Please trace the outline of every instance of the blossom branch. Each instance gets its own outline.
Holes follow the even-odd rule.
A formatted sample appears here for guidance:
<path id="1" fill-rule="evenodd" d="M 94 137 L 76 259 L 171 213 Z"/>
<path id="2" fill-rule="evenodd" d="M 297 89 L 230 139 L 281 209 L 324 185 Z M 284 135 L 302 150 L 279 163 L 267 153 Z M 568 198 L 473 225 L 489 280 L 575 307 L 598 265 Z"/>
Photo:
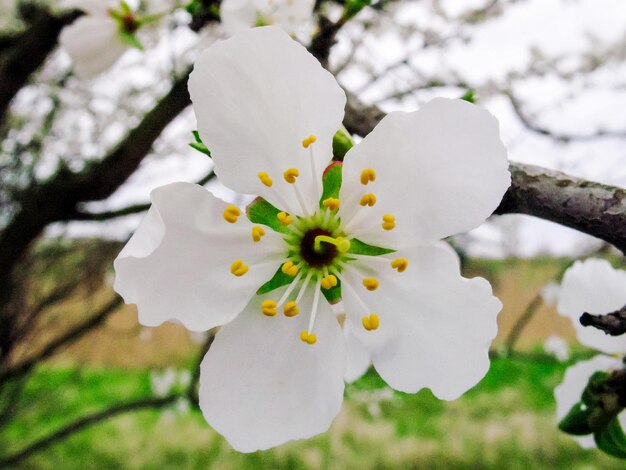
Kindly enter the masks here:
<path id="1" fill-rule="evenodd" d="M 616 187 L 573 177 L 561 172 L 530 165 L 510 162 L 512 182 L 500 205 L 496 210 L 495 214 L 515 213 L 531 215 L 575 229 L 606 241 L 626 254 L 626 190 Z M 344 124 L 350 132 L 362 136 L 367 135 L 386 114 L 377 107 L 365 104 L 349 92 Z"/>
<path id="2" fill-rule="evenodd" d="M 626 305 L 619 310 L 603 315 L 595 315 L 585 312 L 580 318 L 580 323 L 584 326 L 590 326 L 605 332 L 607 334 L 613 336 L 618 336 L 626 333 Z"/>

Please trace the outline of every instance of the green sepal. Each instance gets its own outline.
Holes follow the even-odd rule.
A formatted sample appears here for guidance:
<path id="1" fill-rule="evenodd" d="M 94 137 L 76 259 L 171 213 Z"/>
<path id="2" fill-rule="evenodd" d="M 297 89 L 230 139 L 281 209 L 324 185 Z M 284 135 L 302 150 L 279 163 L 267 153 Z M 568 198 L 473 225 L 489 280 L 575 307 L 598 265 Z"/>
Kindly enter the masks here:
<path id="1" fill-rule="evenodd" d="M 129 32 L 122 29 L 120 29 L 119 33 L 122 40 L 124 42 L 131 47 L 141 50 L 144 50 L 143 46 L 136 36 L 135 34 Z"/>
<path id="2" fill-rule="evenodd" d="M 325 289 L 321 288 L 322 293 L 328 302 L 332 305 L 337 303 L 342 300 L 341 286 L 341 282 L 338 278 L 337 285 L 329 289 Z"/>
<path id="3" fill-rule="evenodd" d="M 192 0 L 184 6 L 184 8 L 189 14 L 193 16 L 197 14 L 201 10 L 202 6 L 202 4 L 200 0 Z"/>
<path id="4" fill-rule="evenodd" d="M 594 439 L 599 449 L 612 456 L 624 459 L 626 459 L 626 437 L 617 417 L 614 417 L 607 425 L 594 433 Z"/>
<path id="5" fill-rule="evenodd" d="M 322 203 L 326 198 L 338 198 L 342 182 L 342 166 L 341 162 L 334 162 L 327 167 L 322 177 L 323 185 L 323 192 L 320 201 L 320 208 L 324 207 Z"/>
<path id="6" fill-rule="evenodd" d="M 590 413 L 591 415 L 591 409 L 581 402 L 579 402 L 574 405 L 563 419 L 559 422 L 558 426 L 560 430 L 566 433 L 574 435 L 587 435 L 593 432 L 589 423 Z"/>
<path id="7" fill-rule="evenodd" d="M 350 247 L 347 253 L 350 254 L 354 254 L 372 256 L 378 256 L 387 254 L 395 252 L 396 250 L 370 245 L 359 240 L 355 238 L 350 240 Z"/>
<path id="8" fill-rule="evenodd" d="M 257 290 L 257 294 L 263 294 L 268 293 L 280 287 L 290 284 L 294 278 L 282 272 L 282 265 L 276 272 L 272 278 L 264 284 Z"/>
<path id="9" fill-rule="evenodd" d="M 155 23 L 161 20 L 165 15 L 165 13 L 158 13 L 160 14 L 156 14 L 143 16 L 141 18 L 137 18 L 137 23 L 139 27 L 143 27 L 143 26 Z"/>
<path id="10" fill-rule="evenodd" d="M 334 135 L 332 144 L 333 150 L 333 156 L 334 160 L 340 160 L 342 161 L 348 151 L 354 146 L 354 142 L 348 133 L 342 130 L 338 130 Z"/>
<path id="11" fill-rule="evenodd" d="M 260 197 L 258 197 L 247 206 L 246 211 L 249 220 L 253 223 L 265 225 L 273 229 L 274 231 L 287 234 L 291 232 L 287 228 L 281 224 L 277 216 L 281 211 L 264 199 Z"/>
<path id="12" fill-rule="evenodd" d="M 472 103 L 476 103 L 476 95 L 474 90 L 472 89 L 468 89 L 459 99 Z"/>
<path id="13" fill-rule="evenodd" d="M 189 143 L 189 146 L 194 149 L 208 156 L 209 157 L 211 157 L 211 153 L 210 151 L 202 141 L 200 137 L 199 132 L 195 129 L 192 133 L 194 137 L 195 142 Z"/>
<path id="14" fill-rule="evenodd" d="M 371 0 L 346 0 L 344 10 L 343 17 L 346 19 L 350 19 L 360 12 L 365 7 L 370 5 Z"/>

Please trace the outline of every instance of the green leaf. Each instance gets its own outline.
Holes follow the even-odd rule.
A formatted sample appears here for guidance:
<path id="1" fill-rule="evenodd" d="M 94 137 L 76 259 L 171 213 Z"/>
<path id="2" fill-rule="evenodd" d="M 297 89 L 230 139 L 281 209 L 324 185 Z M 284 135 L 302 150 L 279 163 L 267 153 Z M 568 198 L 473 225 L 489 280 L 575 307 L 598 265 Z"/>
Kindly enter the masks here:
<path id="1" fill-rule="evenodd" d="M 189 143 L 189 146 L 198 151 L 210 157 L 211 157 L 211 153 L 210 151 L 202 141 L 200 137 L 199 132 L 195 129 L 192 133 L 194 137 L 195 142 Z"/>
<path id="2" fill-rule="evenodd" d="M 475 103 L 476 101 L 476 95 L 474 90 L 470 89 L 468 90 L 467 90 L 465 94 L 460 97 L 461 100 L 463 100 L 467 101 L 471 103 Z"/>
<path id="3" fill-rule="evenodd" d="M 277 232 L 284 233 L 291 233 L 286 227 L 282 225 L 276 215 L 281 211 L 264 199 L 260 197 L 258 197 L 247 206 L 246 211 L 248 217 L 251 222 L 268 226 Z"/>
<path id="4" fill-rule="evenodd" d="M 626 459 L 626 437 L 617 417 L 614 417 L 606 426 L 594 433 L 594 439 L 599 449 L 602 450 L 608 454 L 619 458 Z"/>
<path id="5" fill-rule="evenodd" d="M 360 11 L 371 3 L 371 0 L 346 0 L 345 4 L 344 13 L 343 15 L 345 19 L 350 19 L 360 12 Z"/>
<path id="6" fill-rule="evenodd" d="M 193 16 L 194 15 L 198 14 L 202 7 L 201 1 L 199 0 L 192 0 L 184 6 L 184 8 L 187 12 Z"/>
<path id="7" fill-rule="evenodd" d="M 560 430 L 566 433 L 574 435 L 587 435 L 592 433 L 593 431 L 590 426 L 589 420 L 591 409 L 581 402 L 577 402 L 571 409 L 565 417 L 559 422 L 558 426 Z"/>
<path id="8" fill-rule="evenodd" d="M 342 130 L 338 130 L 334 135 L 332 144 L 333 148 L 333 156 L 335 160 L 343 160 L 346 154 L 354 145 L 352 139 L 348 133 Z"/>
<path id="9" fill-rule="evenodd" d="M 323 192 L 320 201 L 320 207 L 324 207 L 321 202 L 328 198 L 338 198 L 342 180 L 342 166 L 341 162 L 334 162 L 328 166 L 324 173 L 322 178 L 323 182 Z"/>
<path id="10" fill-rule="evenodd" d="M 350 240 L 350 248 L 347 253 L 352 254 L 356 254 L 372 256 L 378 256 L 387 254 L 395 252 L 395 250 L 376 246 L 365 243 L 355 238 Z"/>
<path id="11" fill-rule="evenodd" d="M 274 275 L 271 279 L 264 284 L 257 290 L 257 294 L 264 294 L 272 291 L 280 287 L 290 284 L 294 278 L 282 272 L 282 265 Z"/>
<path id="12" fill-rule="evenodd" d="M 131 47 L 141 50 L 143 50 L 143 46 L 138 39 L 134 34 L 124 30 L 120 30 L 119 34 L 122 40 Z"/>
<path id="13" fill-rule="evenodd" d="M 324 296 L 331 305 L 335 304 L 341 300 L 341 281 L 337 279 L 337 285 L 329 289 L 321 289 Z"/>

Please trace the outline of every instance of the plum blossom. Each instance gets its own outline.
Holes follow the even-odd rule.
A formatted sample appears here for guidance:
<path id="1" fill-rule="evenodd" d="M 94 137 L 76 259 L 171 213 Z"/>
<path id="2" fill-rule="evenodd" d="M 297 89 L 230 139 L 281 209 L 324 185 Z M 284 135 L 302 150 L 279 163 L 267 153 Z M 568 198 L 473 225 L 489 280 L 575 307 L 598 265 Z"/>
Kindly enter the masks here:
<path id="1" fill-rule="evenodd" d="M 564 418 L 573 406 L 581 400 L 581 396 L 594 372 L 623 368 L 623 363 L 621 357 L 626 355 L 626 336 L 609 336 L 597 329 L 580 325 L 579 319 L 582 313 L 605 314 L 622 308 L 626 303 L 626 272 L 612 267 L 608 261 L 601 259 L 589 259 L 584 261 L 577 261 L 564 273 L 563 280 L 559 291 L 557 309 L 561 315 L 565 316 L 571 320 L 576 331 L 578 339 L 582 344 L 612 356 L 599 354 L 589 360 L 577 362 L 566 371 L 563 382 L 554 390 L 557 408 L 556 414 L 559 421 Z M 596 446 L 593 436 L 573 437 L 583 448 L 592 448 Z M 626 413 L 622 412 L 618 417 L 622 428 L 626 430 Z"/>
<path id="2" fill-rule="evenodd" d="M 557 360 L 562 362 L 567 360 L 569 357 L 569 347 L 566 341 L 561 337 L 557 335 L 550 335 L 544 343 L 544 351 L 549 354 L 555 357 Z"/>
<path id="3" fill-rule="evenodd" d="M 313 9 L 315 4 L 315 0 L 222 0 L 220 8 L 220 14 L 221 22 L 227 34 L 232 35 L 256 26 L 269 25 L 274 25 L 279 27 L 289 34 L 304 42 L 310 39 L 313 28 Z"/>
<path id="4" fill-rule="evenodd" d="M 152 207 L 115 262 L 117 290 L 128 303 L 137 303 L 140 323 L 151 327 L 172 319 L 197 332 L 221 326 L 201 365 L 199 400 L 205 418 L 237 451 L 250 452 L 325 432 L 341 407 L 345 379 L 357 378 L 371 363 L 390 387 L 411 394 L 427 386 L 439 399 L 455 399 L 477 383 L 489 368 L 488 348 L 497 332 L 496 317 L 502 306 L 485 279 L 461 277 L 458 257 L 442 239 L 478 226 L 494 211 L 510 183 L 506 154 L 494 116 L 462 100 L 434 99 L 415 112 L 392 112 L 340 162 L 331 163 L 333 136 L 342 124 L 346 96 L 335 80 L 305 48 L 275 26 L 249 29 L 202 52 L 188 83 L 202 141 L 209 147 L 219 180 L 235 192 L 259 196 L 243 211 L 216 198 L 201 186 L 176 182 L 151 192 Z"/>

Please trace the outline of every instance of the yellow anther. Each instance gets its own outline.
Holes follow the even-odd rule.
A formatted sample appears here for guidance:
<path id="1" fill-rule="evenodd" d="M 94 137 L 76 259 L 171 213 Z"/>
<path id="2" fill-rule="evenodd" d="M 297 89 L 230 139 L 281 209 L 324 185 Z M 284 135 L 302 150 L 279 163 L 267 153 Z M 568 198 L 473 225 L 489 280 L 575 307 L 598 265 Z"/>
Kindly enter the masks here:
<path id="1" fill-rule="evenodd" d="M 326 276 L 321 279 L 321 287 L 327 290 L 337 285 L 337 280 L 336 276 L 335 276 L 331 274 L 331 275 Z"/>
<path id="2" fill-rule="evenodd" d="M 287 183 L 292 184 L 296 182 L 296 179 L 299 175 L 299 170 L 296 168 L 288 168 L 283 174 L 284 178 Z"/>
<path id="3" fill-rule="evenodd" d="M 276 215 L 282 225 L 285 226 L 289 225 L 293 221 L 292 217 L 284 212 L 280 212 Z"/>
<path id="4" fill-rule="evenodd" d="M 292 277 L 295 277 L 298 272 L 298 266 L 294 265 L 293 261 L 288 261 L 282 265 L 281 270 L 283 273 L 288 275 Z"/>
<path id="5" fill-rule="evenodd" d="M 267 316 L 275 316 L 277 313 L 277 305 L 276 301 L 269 299 L 264 301 L 263 301 L 261 305 L 262 309 L 262 313 Z"/>
<path id="6" fill-rule="evenodd" d="M 304 148 L 308 148 L 312 143 L 316 142 L 317 138 L 315 135 L 311 135 L 302 140 L 302 145 Z"/>
<path id="7" fill-rule="evenodd" d="M 259 171 L 258 176 L 262 183 L 263 184 L 268 187 L 271 187 L 273 183 L 272 179 L 269 176 L 267 172 L 260 172 Z"/>
<path id="8" fill-rule="evenodd" d="M 265 231 L 262 227 L 258 226 L 253 226 L 251 230 L 252 230 L 252 238 L 254 242 L 256 242 L 260 241 L 263 236 L 265 235 Z"/>
<path id="9" fill-rule="evenodd" d="M 338 210 L 340 203 L 339 199 L 330 197 L 322 201 L 322 205 L 329 209 L 334 211 Z"/>
<path id="10" fill-rule="evenodd" d="M 284 315 L 288 317 L 292 317 L 296 316 L 299 312 L 299 309 L 296 302 L 294 301 L 290 301 L 285 304 L 284 309 Z"/>
<path id="11" fill-rule="evenodd" d="M 372 291 L 376 290 L 379 286 L 379 281 L 375 278 L 364 278 L 362 282 L 364 286 L 367 290 Z"/>
<path id="12" fill-rule="evenodd" d="M 402 272 L 406 270 L 408 266 L 408 260 L 404 258 L 398 258 L 390 262 L 392 268 L 397 270 L 398 272 Z"/>
<path id="13" fill-rule="evenodd" d="M 362 318 L 362 324 L 364 328 L 368 331 L 375 330 L 378 328 L 380 323 L 378 315 L 371 313 L 368 318 L 367 316 Z"/>
<path id="14" fill-rule="evenodd" d="M 360 201 L 360 205 L 363 206 L 367 206 L 371 207 L 375 205 L 376 203 L 376 197 L 373 193 L 369 193 L 364 195 L 363 195 Z"/>
<path id="15" fill-rule="evenodd" d="M 371 168 L 367 168 L 362 171 L 360 178 L 361 184 L 366 185 L 370 182 L 371 182 L 375 181 L 376 177 L 376 175 L 375 171 Z"/>
<path id="16" fill-rule="evenodd" d="M 241 214 L 241 213 L 240 209 L 233 205 L 230 205 L 225 209 L 223 213 L 223 217 L 226 221 L 230 223 L 234 223 L 237 222 L 238 218 Z"/>
<path id="17" fill-rule="evenodd" d="M 310 345 L 314 344 L 316 341 L 316 335 L 312 333 L 309 333 L 305 330 L 303 330 L 300 335 L 300 339 L 304 342 Z"/>
<path id="18" fill-rule="evenodd" d="M 249 268 L 248 266 L 244 264 L 242 260 L 235 260 L 231 265 L 231 266 L 230 270 L 232 274 L 238 277 L 242 276 L 248 272 Z"/>
<path id="19" fill-rule="evenodd" d="M 395 218 L 396 217 L 391 214 L 384 214 L 382 218 L 383 222 L 382 223 L 382 228 L 385 230 L 390 230 L 394 229 L 396 225 L 395 222 Z"/>

